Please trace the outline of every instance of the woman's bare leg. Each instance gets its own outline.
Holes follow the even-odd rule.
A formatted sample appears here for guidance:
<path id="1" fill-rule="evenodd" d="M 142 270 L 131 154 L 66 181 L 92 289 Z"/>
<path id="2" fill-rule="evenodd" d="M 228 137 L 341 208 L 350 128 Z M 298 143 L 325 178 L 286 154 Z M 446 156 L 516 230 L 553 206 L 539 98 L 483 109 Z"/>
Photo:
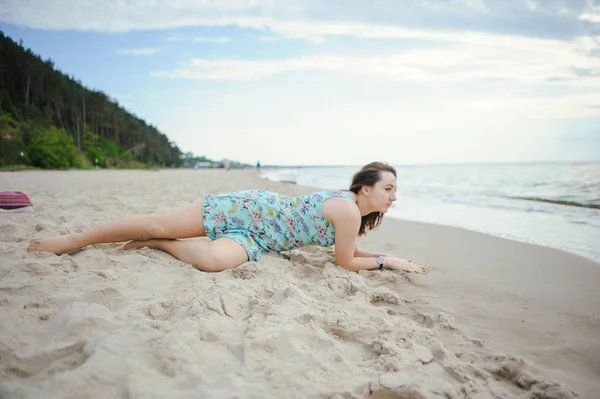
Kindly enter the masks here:
<path id="1" fill-rule="evenodd" d="M 31 243 L 27 249 L 28 252 L 39 251 L 53 252 L 57 254 L 67 253 L 92 244 L 121 242 L 133 240 L 145 240 L 157 238 L 170 238 L 168 239 L 199 237 L 206 235 L 203 225 L 202 203 L 177 212 L 161 215 L 141 215 L 122 218 L 100 225 L 86 232 L 62 236 L 58 236 L 42 239 Z"/>
<path id="2" fill-rule="evenodd" d="M 138 249 L 144 247 L 159 249 L 167 252 L 176 258 L 183 262 L 191 265 L 200 270 L 208 272 L 216 272 L 236 267 L 248 260 L 247 254 L 243 247 L 235 241 L 228 238 L 220 238 L 208 243 L 191 240 L 153 239 L 147 240 L 133 241 L 125 245 L 124 249 L 129 250 Z"/>

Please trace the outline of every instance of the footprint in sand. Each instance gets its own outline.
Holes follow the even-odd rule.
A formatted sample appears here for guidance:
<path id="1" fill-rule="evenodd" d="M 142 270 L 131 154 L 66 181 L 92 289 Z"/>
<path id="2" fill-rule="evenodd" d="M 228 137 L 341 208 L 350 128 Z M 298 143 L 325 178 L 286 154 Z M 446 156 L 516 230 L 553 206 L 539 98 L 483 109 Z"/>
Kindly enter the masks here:
<path id="1" fill-rule="evenodd" d="M 20 356 L 13 351 L 9 351 L 7 345 L 0 345 L 0 358 L 2 358 L 1 374 L 7 375 L 19 378 L 29 378 L 41 374 L 53 374 L 75 369 L 83 364 L 89 356 L 84 353 L 85 341 L 78 341 L 61 347 L 55 347 L 37 352 L 27 356 Z"/>

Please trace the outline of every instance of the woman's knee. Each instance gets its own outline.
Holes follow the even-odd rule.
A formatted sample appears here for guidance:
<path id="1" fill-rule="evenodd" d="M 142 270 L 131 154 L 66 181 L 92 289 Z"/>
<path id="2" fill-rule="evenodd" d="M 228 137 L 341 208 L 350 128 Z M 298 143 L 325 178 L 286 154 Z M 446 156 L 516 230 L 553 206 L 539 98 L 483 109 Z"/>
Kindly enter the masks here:
<path id="1" fill-rule="evenodd" d="M 216 251 L 212 248 L 207 248 L 203 256 L 199 257 L 197 262 L 195 262 L 191 265 L 199 270 L 207 272 L 218 272 L 233 268 L 238 266 L 244 263 L 232 257 L 231 254 L 224 253 L 220 251 Z"/>
<path id="2" fill-rule="evenodd" d="M 208 272 L 219 272 L 227 269 L 222 263 L 215 259 L 206 257 L 193 263 L 192 266 L 201 271 Z"/>
<path id="3" fill-rule="evenodd" d="M 192 266 L 200 271 L 206 272 L 208 273 L 215 272 L 219 272 L 224 270 L 226 269 L 220 268 L 217 266 L 219 265 L 202 262 L 203 263 L 196 263 L 192 264 Z"/>
<path id="4" fill-rule="evenodd" d="M 172 236 L 171 229 L 169 225 L 169 220 L 163 215 L 153 215 L 149 217 L 149 221 L 146 232 L 149 237 L 157 239 L 164 238 L 176 238 Z"/>

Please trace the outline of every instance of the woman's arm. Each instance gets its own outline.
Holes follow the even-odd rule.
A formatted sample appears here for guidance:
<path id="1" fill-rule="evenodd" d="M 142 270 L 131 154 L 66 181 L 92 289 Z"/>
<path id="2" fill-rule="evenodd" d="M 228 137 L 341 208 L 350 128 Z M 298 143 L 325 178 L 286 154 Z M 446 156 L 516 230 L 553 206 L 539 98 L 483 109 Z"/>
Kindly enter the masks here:
<path id="1" fill-rule="evenodd" d="M 374 270 L 380 268 L 376 258 L 379 254 L 371 254 L 365 251 L 360 252 L 372 255 L 367 257 L 356 256 L 356 240 L 360 226 L 361 220 L 360 213 L 355 204 L 348 203 L 344 201 L 336 201 L 337 206 L 328 208 L 328 214 L 335 227 L 335 258 L 336 264 L 348 270 L 357 272 L 361 270 Z M 417 272 L 422 272 L 421 268 L 415 265 L 410 262 L 396 257 L 383 255 L 385 268 L 402 271 Z"/>
<path id="2" fill-rule="evenodd" d="M 362 250 L 357 246 L 355 246 L 354 255 L 355 257 L 370 258 L 375 258 L 379 256 L 387 257 L 391 257 L 393 255 L 386 254 L 369 252 L 364 250 Z"/>
<path id="3" fill-rule="evenodd" d="M 344 201 L 338 201 L 335 207 L 330 207 L 328 213 L 335 227 L 335 256 L 336 264 L 348 270 L 357 272 L 361 270 L 374 270 L 380 268 L 376 259 L 377 255 L 370 257 L 363 257 L 355 255 L 356 241 L 361 221 L 360 213 L 355 204 L 348 203 Z M 391 268 L 393 267 L 392 257 L 388 257 L 384 262 L 384 267 Z"/>
<path id="4" fill-rule="evenodd" d="M 334 206 L 329 206 L 327 210 L 327 214 L 335 228 L 335 260 L 336 264 L 348 270 L 354 271 L 374 269 L 377 269 L 379 266 L 375 258 L 364 258 L 355 256 L 356 240 L 361 222 L 360 212 L 355 204 L 344 201 L 335 201 Z"/>

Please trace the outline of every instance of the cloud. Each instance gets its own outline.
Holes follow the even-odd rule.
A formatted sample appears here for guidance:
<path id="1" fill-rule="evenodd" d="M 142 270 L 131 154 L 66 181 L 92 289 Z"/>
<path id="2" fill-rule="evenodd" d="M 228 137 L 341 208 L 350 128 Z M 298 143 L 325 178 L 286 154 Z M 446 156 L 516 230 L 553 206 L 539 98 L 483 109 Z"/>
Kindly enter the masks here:
<path id="1" fill-rule="evenodd" d="M 600 23 L 600 13 L 597 13 L 588 12 L 581 14 L 579 17 L 580 20 L 586 21 L 594 23 Z"/>
<path id="2" fill-rule="evenodd" d="M 335 33 L 362 32 L 371 36 L 396 35 L 426 39 L 438 39 L 438 47 L 433 47 L 379 55 L 343 54 L 315 55 L 281 59 L 251 60 L 208 60 L 200 58 L 192 59 L 177 69 L 155 72 L 154 76 L 165 76 L 175 78 L 206 79 L 260 79 L 271 75 L 292 71 L 325 71 L 339 73 L 385 76 L 395 80 L 419 82 L 460 82 L 482 80 L 492 80 L 522 83 L 526 84 L 564 81 L 570 84 L 600 89 L 600 76 L 596 73 L 600 68 L 600 58 L 592 56 L 598 47 L 597 38 L 583 37 L 570 41 L 530 38 L 467 32 L 442 34 L 434 31 L 399 29 L 386 30 L 382 28 L 363 32 L 360 27 L 344 24 L 339 26 Z M 335 32 L 329 25 L 330 33 Z"/>
<path id="3" fill-rule="evenodd" d="M 193 40 L 195 42 L 201 42 L 220 43 L 226 43 L 231 41 L 231 38 L 227 37 L 194 37 Z"/>
<path id="4" fill-rule="evenodd" d="M 475 113 L 479 113 L 490 111 L 495 113 L 510 114 L 512 118 L 524 118 L 534 116 L 546 119 L 584 117 L 600 117 L 600 108 L 597 108 L 598 97 L 598 93 L 588 94 L 567 95 L 547 97 L 538 96 L 523 98 L 514 97 L 507 99 L 481 99 L 460 101 L 458 105 L 470 109 Z"/>
<path id="5" fill-rule="evenodd" d="M 119 54 L 128 55 L 141 56 L 146 55 L 150 55 L 155 54 L 158 50 L 155 48 L 136 48 L 134 49 L 122 49 L 118 51 Z"/>
<path id="6" fill-rule="evenodd" d="M 465 11 L 465 10 L 478 12 L 483 13 L 489 12 L 489 9 L 486 5 L 484 0 L 421 0 L 421 5 L 426 8 L 435 11 L 441 12 L 445 12 L 460 13 Z"/>
<path id="7" fill-rule="evenodd" d="M 323 21 L 339 14 L 344 21 L 369 21 L 369 26 L 390 23 L 396 24 L 421 22 L 421 26 L 437 27 L 446 26 L 456 26 L 451 20 L 476 13 L 486 19 L 480 29 L 486 29 L 486 22 L 506 20 L 511 24 L 502 24 L 507 29 L 531 29 L 531 22 L 523 17 L 525 10 L 548 14 L 564 15 L 576 22 L 581 14 L 586 18 L 595 15 L 587 0 L 504 0 L 500 2 L 488 0 L 421 0 L 417 4 L 392 0 L 380 0 L 373 6 L 359 0 L 349 0 L 343 3 L 343 14 L 340 10 L 339 2 L 332 1 L 286 0 L 180 0 L 173 2 L 166 0 L 130 0 L 114 3 L 108 0 L 81 1 L 77 0 L 55 0 L 51 2 L 44 0 L 8 0 L 10 7 L 0 15 L 0 20 L 6 23 L 40 29 L 59 30 L 75 30 L 107 32 L 123 32 L 137 30 L 165 29 L 198 26 L 224 26 L 228 25 L 267 31 L 288 31 L 287 37 L 294 37 L 291 28 L 297 32 L 300 25 L 310 27 L 316 26 L 307 22 L 307 18 L 317 21 Z M 325 36 L 304 31 L 301 38 L 318 42 Z M 445 18 L 432 18 L 431 10 L 445 12 Z M 297 21 L 287 26 L 287 21 Z"/>
<path id="8" fill-rule="evenodd" d="M 258 36 L 258 40 L 260 41 L 269 42 L 274 42 L 278 40 L 277 37 L 273 36 Z"/>
<path id="9" fill-rule="evenodd" d="M 188 36 L 180 34 L 170 34 L 165 40 L 169 42 L 197 42 L 220 43 L 227 43 L 232 41 L 232 39 L 228 37 L 217 37 L 195 36 Z"/>
<path id="10" fill-rule="evenodd" d="M 583 13 L 592 8 L 591 0 L 525 0 L 524 3 L 526 9 L 531 12 L 543 14 L 550 16 L 563 18 L 576 19 Z"/>
<path id="11" fill-rule="evenodd" d="M 288 8 L 294 10 L 299 5 L 303 4 L 305 0 L 288 0 L 283 2 L 274 0 L 179 0 L 175 2 L 168 0 L 156 0 L 149 2 L 145 0 L 130 0 L 117 2 L 97 0 L 86 1 L 72 0 L 57 0 L 50 2 L 43 0 L 9 0 L 10 6 L 0 14 L 0 21 L 14 25 L 47 30 L 74 30 L 108 32 L 123 32 L 135 30 L 145 30 L 174 28 L 192 26 L 211 26 L 210 20 L 245 15 L 280 15 L 280 11 Z"/>

